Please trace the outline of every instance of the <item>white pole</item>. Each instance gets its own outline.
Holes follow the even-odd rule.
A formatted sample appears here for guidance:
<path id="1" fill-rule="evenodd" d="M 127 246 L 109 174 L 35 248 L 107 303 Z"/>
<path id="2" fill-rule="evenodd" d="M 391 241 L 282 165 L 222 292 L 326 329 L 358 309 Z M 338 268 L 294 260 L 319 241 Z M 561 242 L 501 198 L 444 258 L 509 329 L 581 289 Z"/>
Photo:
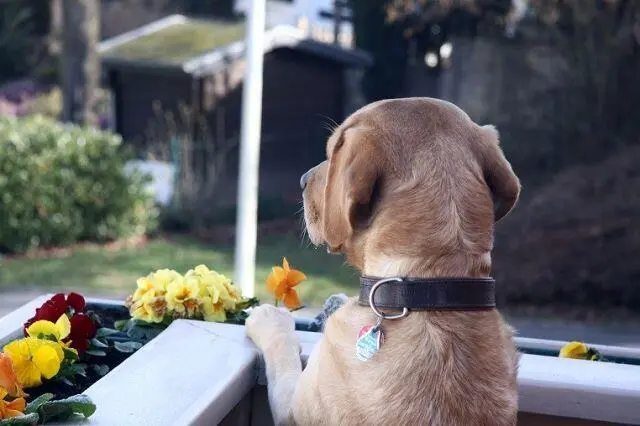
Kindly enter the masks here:
<path id="1" fill-rule="evenodd" d="M 261 125 L 262 103 L 264 36 L 266 17 L 266 0 L 251 0 L 249 4 L 246 42 L 245 46 L 246 58 L 246 68 L 242 100 L 242 112 L 240 158 L 235 249 L 235 283 L 241 286 L 242 292 L 245 297 L 253 297 L 255 293 L 255 268 L 257 233 L 257 218 Z"/>

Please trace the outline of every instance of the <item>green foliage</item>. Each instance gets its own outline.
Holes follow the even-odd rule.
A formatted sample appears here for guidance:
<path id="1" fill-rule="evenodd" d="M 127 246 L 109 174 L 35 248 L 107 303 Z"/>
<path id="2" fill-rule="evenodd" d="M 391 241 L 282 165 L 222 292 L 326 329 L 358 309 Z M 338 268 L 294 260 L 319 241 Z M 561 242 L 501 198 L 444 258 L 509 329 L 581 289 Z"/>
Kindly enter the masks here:
<path id="1" fill-rule="evenodd" d="M 25 410 L 25 414 L 29 414 L 36 413 L 38 408 L 43 404 L 53 399 L 54 395 L 50 393 L 45 393 L 34 399 L 28 403 Z"/>
<path id="2" fill-rule="evenodd" d="M 29 426 L 36 425 L 39 419 L 38 414 L 34 413 L 2 420 L 0 420 L 0 426 Z"/>
<path id="3" fill-rule="evenodd" d="M 96 410 L 96 406 L 87 395 L 80 394 L 61 400 L 53 400 L 44 402 L 36 408 L 39 419 L 38 424 L 44 424 L 54 422 L 63 422 L 79 415 L 85 418 L 90 417 Z"/>
<path id="4" fill-rule="evenodd" d="M 132 341 L 136 341 L 145 344 L 147 343 L 156 337 L 168 326 L 169 322 L 162 324 L 147 323 L 147 322 L 131 318 L 127 320 L 117 321 L 114 326 L 118 330 L 125 334 Z"/>
<path id="5" fill-rule="evenodd" d="M 128 157 L 118 136 L 91 128 L 63 125 L 42 117 L 31 117 L 23 119 L 0 118 L 0 218 L 0 251 L 19 252 L 42 246 L 58 246 L 87 240 L 101 242 L 145 234 L 154 227 L 157 215 L 152 196 L 145 187 L 147 178 L 135 173 L 127 174 L 124 167 Z"/>
<path id="6" fill-rule="evenodd" d="M 54 395 L 50 393 L 46 393 L 31 401 L 27 406 L 25 411 L 25 415 L 0 421 L 0 426 L 9 426 L 28 425 L 45 424 L 55 422 L 64 422 L 79 416 L 88 418 L 96 412 L 96 406 L 88 396 L 80 394 L 61 400 L 53 400 Z"/>

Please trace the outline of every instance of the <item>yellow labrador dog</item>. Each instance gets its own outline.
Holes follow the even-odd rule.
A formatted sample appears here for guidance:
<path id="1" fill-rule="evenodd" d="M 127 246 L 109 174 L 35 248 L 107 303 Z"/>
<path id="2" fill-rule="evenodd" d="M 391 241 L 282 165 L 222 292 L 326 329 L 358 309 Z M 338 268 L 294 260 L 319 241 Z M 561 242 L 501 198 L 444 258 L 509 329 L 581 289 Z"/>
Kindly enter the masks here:
<path id="1" fill-rule="evenodd" d="M 267 304 L 256 308 L 247 321 L 247 334 L 264 354 L 266 365 L 270 406 L 276 425 L 389 425 L 496 426 L 516 424 L 518 402 L 516 383 L 518 355 L 512 340 L 512 332 L 493 305 L 456 305 L 456 300 L 492 298 L 490 274 L 494 224 L 514 207 L 520 192 L 520 183 L 502 152 L 495 127 L 476 125 L 462 110 L 447 102 L 429 98 L 411 98 L 380 101 L 361 108 L 335 129 L 326 146 L 327 159 L 302 177 L 305 218 L 310 238 L 315 245 L 325 244 L 330 252 L 341 253 L 363 273 L 361 297 L 350 300 L 328 319 L 323 335 L 303 372 L 292 316 Z M 378 284 L 381 304 L 372 299 L 373 284 Z M 394 286 L 411 289 L 408 294 L 394 292 Z M 422 309 L 407 309 L 402 303 L 413 303 Z M 401 302 L 397 307 L 388 301 L 397 296 Z M 424 294 L 444 299 L 425 301 Z M 398 319 L 380 319 L 391 314 Z M 387 277 L 395 282 L 379 282 Z"/>

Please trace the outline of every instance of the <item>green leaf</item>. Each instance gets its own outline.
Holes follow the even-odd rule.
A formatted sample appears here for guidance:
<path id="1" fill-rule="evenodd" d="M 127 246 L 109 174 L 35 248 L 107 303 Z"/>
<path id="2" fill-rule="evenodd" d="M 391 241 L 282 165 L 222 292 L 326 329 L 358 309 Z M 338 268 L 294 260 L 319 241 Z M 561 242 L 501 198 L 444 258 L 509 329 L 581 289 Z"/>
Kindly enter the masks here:
<path id="1" fill-rule="evenodd" d="M 26 414 L 36 413 L 38 408 L 44 403 L 49 401 L 53 399 L 54 398 L 54 394 L 49 393 L 45 393 L 29 402 L 26 407 L 25 411 L 25 415 Z"/>
<path id="2" fill-rule="evenodd" d="M 125 319 L 127 320 L 118 320 L 114 322 L 114 326 L 117 331 L 124 331 L 127 326 L 131 320 L 129 319 Z M 102 329 L 101 329 L 97 331 L 96 337 L 103 337 L 97 334 L 104 329 Z"/>
<path id="3" fill-rule="evenodd" d="M 64 356 L 64 360 L 73 362 L 79 359 L 78 354 L 74 351 L 70 349 L 66 348 L 63 348 Z"/>
<path id="4" fill-rule="evenodd" d="M 108 348 L 109 346 L 109 345 L 96 338 L 90 340 L 90 342 L 93 347 L 98 348 Z"/>
<path id="5" fill-rule="evenodd" d="M 256 297 L 252 297 L 254 298 L 249 298 L 245 299 L 236 305 L 238 309 L 242 310 L 259 305 L 259 299 Z"/>
<path id="6" fill-rule="evenodd" d="M 104 351 L 97 349 L 90 349 L 85 352 L 86 355 L 89 355 L 99 357 L 103 357 L 107 355 L 108 354 Z"/>
<path id="7" fill-rule="evenodd" d="M 115 346 L 116 350 L 123 353 L 132 353 L 139 349 L 143 346 L 141 343 L 133 341 L 129 341 L 131 342 L 115 342 L 114 346 Z"/>
<path id="8" fill-rule="evenodd" d="M 73 382 L 68 379 L 64 377 L 60 377 L 59 380 L 62 383 L 68 386 L 72 387 L 74 386 Z"/>
<path id="9" fill-rule="evenodd" d="M 0 420 L 0 426 L 20 426 L 27 425 L 31 426 L 37 424 L 39 420 L 39 415 L 35 413 L 31 413 L 25 415 L 4 420 Z"/>
<path id="10" fill-rule="evenodd" d="M 98 339 L 110 336 L 114 334 L 119 334 L 120 332 L 118 329 L 103 328 L 99 328 L 101 329 L 98 329 L 95 335 L 95 338 Z M 117 324 L 120 322 L 124 322 L 125 323 L 129 320 L 122 320 L 120 321 L 116 321 L 116 325 Z"/>
<path id="11" fill-rule="evenodd" d="M 135 341 L 145 343 L 151 340 L 159 335 L 164 329 L 164 327 L 152 326 L 148 325 L 148 323 L 142 323 L 131 322 L 126 332 L 129 337 L 130 338 Z"/>
<path id="12" fill-rule="evenodd" d="M 77 414 L 84 416 L 86 418 L 90 417 L 95 412 L 96 407 L 89 397 L 83 394 L 79 394 L 62 400 L 52 401 L 46 402 L 37 409 L 40 419 L 40 423 L 45 423 L 55 421 L 65 421 Z"/>
<path id="13" fill-rule="evenodd" d="M 109 366 L 102 364 L 94 364 L 90 367 L 101 377 L 105 376 L 110 370 Z"/>
<path id="14" fill-rule="evenodd" d="M 71 377 L 76 375 L 80 375 L 86 377 L 86 368 L 87 368 L 86 364 L 71 364 L 63 367 L 57 377 Z"/>
<path id="15" fill-rule="evenodd" d="M 37 337 L 41 339 L 56 342 L 58 342 L 58 338 L 54 335 L 49 334 L 47 335 L 39 333 Z"/>

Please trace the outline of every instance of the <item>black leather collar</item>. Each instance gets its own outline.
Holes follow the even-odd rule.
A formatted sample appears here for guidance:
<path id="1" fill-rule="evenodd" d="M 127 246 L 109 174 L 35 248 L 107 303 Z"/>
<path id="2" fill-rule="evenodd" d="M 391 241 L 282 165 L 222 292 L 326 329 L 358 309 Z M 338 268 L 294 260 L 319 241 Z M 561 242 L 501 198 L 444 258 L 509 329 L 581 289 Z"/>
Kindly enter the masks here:
<path id="1" fill-rule="evenodd" d="M 376 289 L 373 299 L 376 308 L 390 310 L 402 310 L 406 308 L 410 310 L 465 310 L 490 309 L 495 307 L 495 280 L 491 278 L 484 278 L 445 277 L 441 278 L 400 278 L 396 281 L 388 281 L 379 285 Z M 370 306 L 369 296 L 374 285 L 385 278 L 361 276 L 360 281 L 359 305 Z"/>

